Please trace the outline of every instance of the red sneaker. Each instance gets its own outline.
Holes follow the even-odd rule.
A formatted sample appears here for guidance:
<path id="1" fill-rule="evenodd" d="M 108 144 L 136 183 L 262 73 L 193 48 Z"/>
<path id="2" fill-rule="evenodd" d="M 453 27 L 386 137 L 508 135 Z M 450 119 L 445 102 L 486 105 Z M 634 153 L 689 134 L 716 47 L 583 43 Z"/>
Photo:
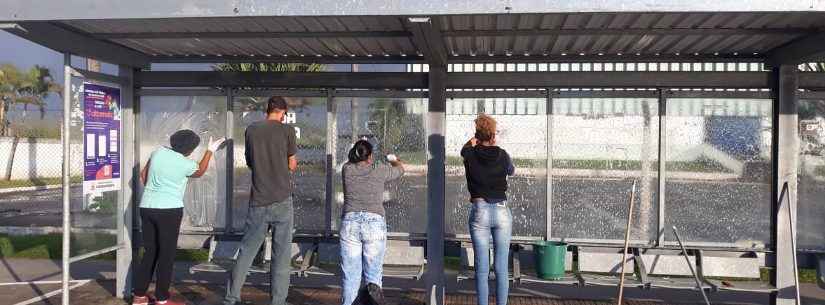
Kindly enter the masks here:
<path id="1" fill-rule="evenodd" d="M 158 305 L 188 305 L 183 301 L 181 301 L 170 298 L 170 299 L 162 301 L 157 301 L 153 304 Z"/>
<path id="2" fill-rule="evenodd" d="M 155 302 L 154 298 L 148 295 L 141 296 L 135 295 L 133 295 L 132 301 L 132 305 L 147 305 L 154 304 Z"/>

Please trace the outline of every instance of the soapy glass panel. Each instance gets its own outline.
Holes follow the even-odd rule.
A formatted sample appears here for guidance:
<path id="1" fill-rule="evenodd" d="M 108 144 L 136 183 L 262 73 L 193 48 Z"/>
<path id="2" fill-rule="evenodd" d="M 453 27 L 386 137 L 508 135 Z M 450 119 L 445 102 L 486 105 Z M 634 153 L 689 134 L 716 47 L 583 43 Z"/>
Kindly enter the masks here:
<path id="1" fill-rule="evenodd" d="M 294 187 L 293 194 L 294 228 L 303 231 L 317 231 L 326 229 L 325 220 L 326 160 L 326 98 L 316 97 L 284 97 L 287 101 L 289 109 L 284 121 L 296 128 L 298 152 L 297 156 L 299 163 L 297 171 L 292 175 Z M 233 208 L 234 228 L 243 229 L 247 218 L 252 180 L 251 172 L 246 164 L 244 153 L 245 149 L 245 130 L 249 125 L 266 119 L 265 113 L 268 97 L 236 97 L 234 101 L 234 189 Z"/>
<path id="2" fill-rule="evenodd" d="M 140 146 L 140 166 L 145 166 L 152 153 L 162 147 L 168 147 L 170 136 L 180 130 L 188 129 L 194 131 L 200 138 L 200 145 L 187 157 L 195 162 L 199 162 L 207 149 L 209 139 L 225 137 L 226 129 L 226 98 L 222 96 L 141 96 L 140 101 L 139 130 Z M 224 229 L 226 214 L 226 149 L 219 149 L 213 156 L 206 172 L 201 178 L 189 178 L 184 197 L 184 214 L 181 231 L 215 231 Z"/>
<path id="3" fill-rule="evenodd" d="M 582 239 L 621 243 L 624 239 L 631 191 L 635 182 L 636 186 L 631 233 L 631 239 L 643 243 L 648 243 L 656 238 L 658 211 L 658 100 L 639 98 L 554 98 L 553 103 L 552 127 L 552 214 L 551 239 Z"/>
<path id="4" fill-rule="evenodd" d="M 388 227 L 388 232 L 401 233 L 425 233 L 427 224 L 427 160 L 425 148 L 426 135 L 425 128 L 426 98 L 379 98 L 339 97 L 334 99 L 335 105 L 336 126 L 333 137 L 336 149 L 334 160 L 334 173 L 333 212 L 332 217 L 335 229 L 339 228 L 344 198 L 341 171 L 342 167 L 347 161 L 347 154 L 354 140 L 366 139 L 372 143 L 374 148 L 373 161 L 378 162 L 385 162 L 387 154 L 394 154 L 405 163 L 405 175 L 400 179 L 388 182 L 385 187 L 384 198 L 385 217 Z"/>
<path id="5" fill-rule="evenodd" d="M 825 100 L 800 100 L 798 105 L 799 125 L 799 157 L 798 180 L 797 227 L 797 248 L 802 250 L 817 251 L 825 251 L 825 235 L 822 230 L 825 226 L 825 181 Z"/>
<path id="6" fill-rule="evenodd" d="M 447 100 L 447 132 L 445 142 L 447 163 L 446 168 L 446 234 L 464 235 L 469 234 L 468 218 L 471 206 L 463 162 L 460 153 L 462 147 L 475 133 L 474 121 L 480 113 L 486 113 L 496 119 L 498 132 L 496 140 L 497 145 L 509 153 L 516 169 L 514 176 L 508 177 L 507 201 L 513 217 L 513 237 L 543 237 L 546 231 L 547 190 L 547 145 L 546 136 L 547 130 L 546 99 L 540 98 L 469 98 Z"/>
<path id="7" fill-rule="evenodd" d="M 748 99 L 675 98 L 667 100 L 666 152 L 667 160 L 665 222 L 664 234 L 667 241 L 675 242 L 671 229 L 674 225 L 678 230 L 684 243 L 729 246 L 744 248 L 763 248 L 770 242 L 771 178 L 771 100 Z"/>

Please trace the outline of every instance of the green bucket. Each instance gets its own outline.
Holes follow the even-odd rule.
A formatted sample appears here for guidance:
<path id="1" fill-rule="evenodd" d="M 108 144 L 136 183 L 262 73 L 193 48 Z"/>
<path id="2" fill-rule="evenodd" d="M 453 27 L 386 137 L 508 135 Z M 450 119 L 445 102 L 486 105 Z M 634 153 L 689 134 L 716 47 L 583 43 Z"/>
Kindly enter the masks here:
<path id="1" fill-rule="evenodd" d="M 567 244 L 562 242 L 544 241 L 540 241 L 533 244 L 536 271 L 539 278 L 550 280 L 557 280 L 562 278 L 565 273 L 565 260 L 567 249 Z"/>

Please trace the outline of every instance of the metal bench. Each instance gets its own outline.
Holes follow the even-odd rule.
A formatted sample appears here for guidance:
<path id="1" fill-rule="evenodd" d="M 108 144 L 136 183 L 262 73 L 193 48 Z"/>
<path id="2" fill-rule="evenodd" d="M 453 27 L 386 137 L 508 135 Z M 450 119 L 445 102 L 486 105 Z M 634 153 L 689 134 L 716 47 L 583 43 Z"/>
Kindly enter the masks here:
<path id="1" fill-rule="evenodd" d="M 317 276 L 340 276 L 340 268 L 338 264 L 321 264 L 319 252 L 322 244 L 338 244 L 338 237 L 334 234 L 316 233 L 295 233 L 293 239 L 293 247 L 298 247 L 292 251 L 298 254 L 293 258 L 291 273 L 300 277 Z M 426 263 L 424 252 L 423 242 L 413 239 L 394 236 L 389 239 L 384 268 L 384 277 L 395 278 L 408 278 L 416 280 L 422 279 Z M 195 265 L 189 268 L 189 273 L 204 272 L 227 272 L 231 269 L 235 262 L 242 237 L 240 234 L 217 234 L 210 237 L 208 262 Z M 271 258 L 271 239 L 267 238 L 250 269 L 250 273 L 269 273 L 269 266 Z M 404 247 L 404 253 L 394 253 L 396 248 L 391 246 L 400 242 L 409 243 L 411 247 Z"/>

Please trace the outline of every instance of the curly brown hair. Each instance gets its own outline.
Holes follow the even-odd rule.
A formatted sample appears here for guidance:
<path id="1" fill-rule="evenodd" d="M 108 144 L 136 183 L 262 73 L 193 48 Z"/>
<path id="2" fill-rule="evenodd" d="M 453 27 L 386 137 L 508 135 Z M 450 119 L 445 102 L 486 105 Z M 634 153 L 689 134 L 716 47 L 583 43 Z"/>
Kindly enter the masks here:
<path id="1" fill-rule="evenodd" d="M 496 127 L 497 123 L 495 119 L 488 115 L 484 114 L 480 114 L 474 121 L 476 127 L 475 138 L 480 141 L 491 141 L 494 137 L 496 133 Z"/>

